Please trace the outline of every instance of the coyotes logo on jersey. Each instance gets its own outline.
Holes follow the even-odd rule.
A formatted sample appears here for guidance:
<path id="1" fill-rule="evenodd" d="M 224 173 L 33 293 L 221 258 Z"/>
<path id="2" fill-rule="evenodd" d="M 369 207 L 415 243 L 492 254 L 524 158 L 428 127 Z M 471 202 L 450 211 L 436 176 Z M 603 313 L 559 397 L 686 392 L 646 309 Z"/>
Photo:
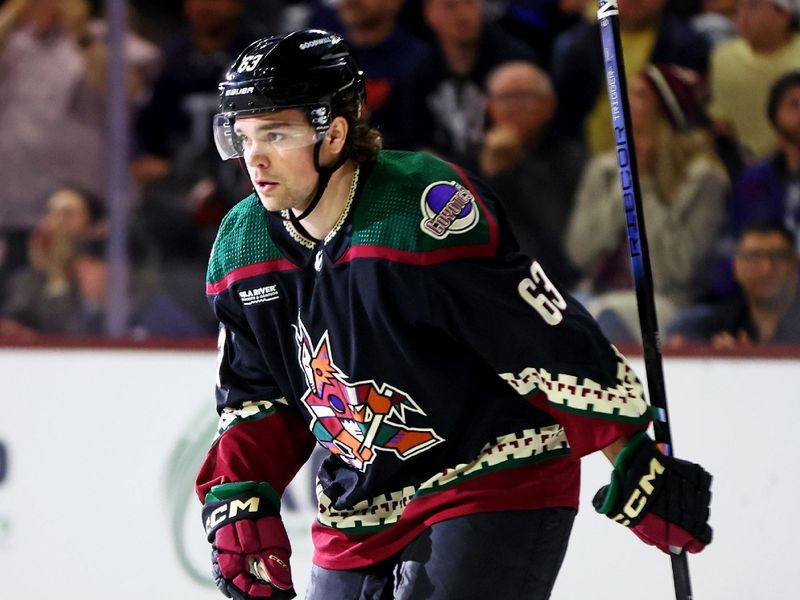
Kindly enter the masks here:
<path id="1" fill-rule="evenodd" d="M 347 375 L 336 366 L 330 351 L 329 337 L 327 330 L 315 347 L 301 321 L 295 329 L 295 337 L 298 348 L 298 358 L 309 388 L 300 400 L 311 413 L 310 429 L 321 445 L 350 465 L 363 472 L 374 461 L 377 449 L 393 453 L 402 460 L 418 454 L 443 441 L 432 429 L 411 428 L 406 426 L 407 411 L 426 415 L 407 394 L 386 384 L 379 386 L 374 380 L 349 383 Z"/>

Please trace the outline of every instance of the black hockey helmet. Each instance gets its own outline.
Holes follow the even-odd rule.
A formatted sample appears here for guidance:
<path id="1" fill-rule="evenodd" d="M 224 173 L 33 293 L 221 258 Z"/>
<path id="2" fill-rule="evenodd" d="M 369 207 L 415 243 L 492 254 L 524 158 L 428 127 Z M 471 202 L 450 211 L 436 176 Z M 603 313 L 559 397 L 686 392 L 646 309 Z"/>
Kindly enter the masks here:
<path id="1" fill-rule="evenodd" d="M 363 72 L 341 36 L 324 30 L 310 29 L 260 39 L 248 46 L 233 63 L 220 84 L 219 112 L 214 118 L 214 138 L 222 159 L 241 157 L 242 153 L 233 131 L 233 125 L 237 117 L 254 115 L 294 108 L 304 110 L 316 134 L 322 134 L 327 130 L 334 116 L 343 108 L 349 108 L 358 115 L 365 101 L 365 85 Z"/>

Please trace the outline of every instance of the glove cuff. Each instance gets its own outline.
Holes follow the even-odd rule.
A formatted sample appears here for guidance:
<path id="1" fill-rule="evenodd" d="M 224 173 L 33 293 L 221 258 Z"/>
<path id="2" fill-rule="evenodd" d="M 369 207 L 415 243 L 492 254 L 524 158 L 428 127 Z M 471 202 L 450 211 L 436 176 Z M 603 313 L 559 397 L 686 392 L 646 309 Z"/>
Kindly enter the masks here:
<path id="1" fill-rule="evenodd" d="M 210 543 L 214 541 L 216 531 L 221 527 L 242 519 L 249 519 L 253 520 L 268 516 L 279 517 L 280 513 L 280 499 L 275 491 L 269 484 L 262 482 L 234 482 L 213 486 L 206 496 L 202 512 L 202 517 L 207 536 Z"/>
<path id="2" fill-rule="evenodd" d="M 653 442 L 649 437 L 646 432 L 642 431 L 632 436 L 616 458 L 609 485 L 605 489 L 605 495 L 601 505 L 594 504 L 597 512 L 606 515 L 612 512 L 618 504 L 620 496 L 623 492 L 623 481 L 625 478 L 629 467 L 638 450 L 644 445 Z"/>

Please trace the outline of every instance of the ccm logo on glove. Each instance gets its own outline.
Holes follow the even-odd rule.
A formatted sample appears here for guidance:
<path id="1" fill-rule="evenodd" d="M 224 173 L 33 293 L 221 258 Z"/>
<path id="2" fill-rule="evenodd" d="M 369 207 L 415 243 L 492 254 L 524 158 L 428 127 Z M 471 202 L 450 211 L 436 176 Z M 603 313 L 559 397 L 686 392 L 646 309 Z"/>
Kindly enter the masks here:
<path id="1" fill-rule="evenodd" d="M 638 483 L 638 487 L 634 490 L 619 514 L 609 517 L 614 521 L 626 526 L 630 526 L 631 520 L 639 516 L 645 507 L 650 497 L 655 490 L 654 482 L 658 476 L 663 475 L 665 468 L 663 464 L 655 457 L 650 459 L 649 472 L 641 477 Z"/>
<path id="2" fill-rule="evenodd" d="M 259 516 L 259 507 L 261 498 L 254 496 L 244 499 L 236 498 L 217 506 L 209 513 L 205 520 L 205 530 L 207 535 L 223 524 L 237 518 L 254 518 Z M 244 512 L 249 514 L 239 514 Z"/>
<path id="3" fill-rule="evenodd" d="M 212 545 L 212 572 L 216 585 L 225 596 L 234 600 L 254 600 L 258 599 L 287 600 L 295 597 L 291 578 L 290 559 L 291 551 L 290 542 L 280 518 L 280 499 L 276 492 L 266 483 L 247 481 L 222 484 L 212 487 L 206 498 L 203 514 L 203 521 L 208 538 Z"/>
<path id="4" fill-rule="evenodd" d="M 644 542 L 656 546 L 666 553 L 699 552 L 711 541 L 713 532 L 708 523 L 712 476 L 699 465 L 662 454 L 646 434 L 641 432 L 630 439 L 615 461 L 610 484 L 602 487 L 596 494 L 592 502 L 596 510 L 628 528 Z"/>

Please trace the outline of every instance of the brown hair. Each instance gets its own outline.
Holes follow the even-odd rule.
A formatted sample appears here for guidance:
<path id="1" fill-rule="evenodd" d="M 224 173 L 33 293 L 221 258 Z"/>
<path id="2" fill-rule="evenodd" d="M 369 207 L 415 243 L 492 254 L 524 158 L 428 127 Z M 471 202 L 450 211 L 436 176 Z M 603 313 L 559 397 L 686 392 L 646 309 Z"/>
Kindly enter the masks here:
<path id="1" fill-rule="evenodd" d="M 350 157 L 360 164 L 374 161 L 383 146 L 383 141 L 380 132 L 369 124 L 367 117 L 367 112 L 361 103 L 344 102 L 335 110 L 335 115 L 344 117 L 347 121 L 349 127 L 348 140 L 350 151 Z"/>

